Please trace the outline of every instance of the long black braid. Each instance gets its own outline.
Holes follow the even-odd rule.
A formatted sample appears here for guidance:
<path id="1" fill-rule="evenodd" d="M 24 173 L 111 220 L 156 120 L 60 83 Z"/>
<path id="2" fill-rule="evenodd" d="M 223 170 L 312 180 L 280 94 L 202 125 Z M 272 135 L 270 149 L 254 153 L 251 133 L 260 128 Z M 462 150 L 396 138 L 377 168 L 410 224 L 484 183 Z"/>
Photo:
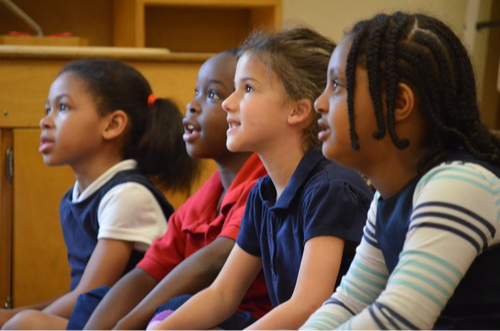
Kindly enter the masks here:
<path id="1" fill-rule="evenodd" d="M 440 21 L 426 15 L 397 12 L 391 15 L 380 14 L 369 20 L 358 22 L 349 34 L 353 39 L 346 66 L 348 101 L 348 108 L 352 146 L 355 150 L 360 148 L 354 124 L 354 78 L 356 65 L 364 66 L 368 73 L 370 93 L 373 101 L 378 130 L 372 135 L 376 139 L 382 139 L 387 131 L 395 145 L 401 149 L 408 147 L 409 141 L 398 137 L 395 131 L 394 115 L 398 91 L 398 83 L 403 82 L 411 87 L 416 95 L 417 105 L 425 118 L 427 130 L 424 143 L 433 150 L 418 163 L 420 171 L 437 155 L 448 151 L 465 150 L 479 159 L 500 166 L 500 140 L 481 122 L 477 99 L 475 79 L 470 59 L 465 48 L 450 28 Z M 382 96 L 385 91 L 387 116 L 383 115 Z"/>

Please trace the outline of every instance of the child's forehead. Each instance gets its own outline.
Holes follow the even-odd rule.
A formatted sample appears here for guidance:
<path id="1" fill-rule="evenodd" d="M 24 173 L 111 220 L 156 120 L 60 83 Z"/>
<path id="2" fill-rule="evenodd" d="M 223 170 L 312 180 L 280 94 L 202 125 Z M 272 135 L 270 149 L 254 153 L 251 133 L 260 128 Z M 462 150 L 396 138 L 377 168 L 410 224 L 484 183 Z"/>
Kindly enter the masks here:
<path id="1" fill-rule="evenodd" d="M 214 77 L 225 76 L 234 76 L 235 71 L 236 67 L 236 58 L 229 54 L 222 53 L 214 56 L 208 59 L 200 68 L 198 72 L 198 77 L 204 77 L 210 79 Z"/>
<path id="2" fill-rule="evenodd" d="M 69 71 L 70 72 L 64 72 L 58 76 L 56 78 L 53 82 L 50 89 L 51 91 L 56 90 L 82 89 L 85 85 L 85 82 L 80 76 L 73 72 Z"/>
<path id="3" fill-rule="evenodd" d="M 237 71 L 251 71 L 260 75 L 272 76 L 275 73 L 269 60 L 261 54 L 248 52 L 240 56 L 238 60 L 237 67 Z"/>

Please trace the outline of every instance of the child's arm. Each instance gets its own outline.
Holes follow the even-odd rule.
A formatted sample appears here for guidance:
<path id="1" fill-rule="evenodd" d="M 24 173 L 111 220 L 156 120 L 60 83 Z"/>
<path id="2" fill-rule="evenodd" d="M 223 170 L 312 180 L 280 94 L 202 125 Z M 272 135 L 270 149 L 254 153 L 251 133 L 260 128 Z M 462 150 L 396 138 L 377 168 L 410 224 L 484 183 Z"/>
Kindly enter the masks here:
<path id="1" fill-rule="evenodd" d="M 111 330 L 121 318 L 132 310 L 159 282 L 140 268 L 135 268 L 120 279 L 116 284 L 112 286 L 98 305 L 85 325 L 84 329 L 103 330 Z"/>
<path id="2" fill-rule="evenodd" d="M 100 239 L 97 244 L 87 265 L 78 286 L 72 291 L 62 296 L 55 301 L 43 310 L 43 312 L 67 318 L 69 318 L 75 305 L 77 299 L 80 294 L 97 287 L 106 285 L 111 286 L 121 277 L 129 260 L 134 244 L 133 242 L 129 242 L 109 239 Z"/>
<path id="3" fill-rule="evenodd" d="M 343 280 L 339 290 L 333 296 L 333 300 L 319 309 L 313 318 L 305 324 L 304 329 L 330 329 L 338 327 L 344 329 L 432 329 L 454 291 L 479 253 L 475 245 L 483 249 L 499 242 L 500 238 L 492 235 L 489 229 L 498 229 L 496 198 L 494 194 L 498 188 L 498 180 L 494 180 L 477 171 L 461 167 L 446 166 L 431 172 L 421 179 L 414 195 L 412 221 L 397 265 L 385 286 L 380 282 L 375 282 L 362 273 L 368 273 L 378 278 L 377 269 L 372 268 L 372 259 L 359 259 L 361 252 L 368 252 L 362 245 L 369 247 L 365 240 L 361 244 L 347 276 Z M 359 302 L 370 304 L 361 311 Z"/>
<path id="4" fill-rule="evenodd" d="M 344 241 L 338 237 L 328 236 L 321 236 L 312 238 L 306 242 L 296 285 L 291 298 L 274 309 L 262 318 L 249 327 L 249 329 L 298 329 L 317 308 L 332 294 L 340 266 L 344 247 Z"/>
<path id="5" fill-rule="evenodd" d="M 369 220 L 364 230 L 364 235 L 360 244 L 357 248 L 355 257 L 341 283 L 329 300 L 315 312 L 311 315 L 304 325 L 299 329 L 304 330 L 334 330 L 375 301 L 386 285 L 389 275 L 382 252 L 377 248 L 378 244 L 375 238 L 372 236 L 375 232 L 375 226 L 370 219 L 370 214 L 376 214 L 372 208 L 369 214 Z"/>
<path id="6" fill-rule="evenodd" d="M 220 323 L 232 315 L 237 309 L 250 285 L 258 274 L 262 267 L 262 263 L 260 258 L 247 253 L 236 244 L 230 254 L 223 268 L 211 286 L 197 294 L 166 319 L 155 326 L 154 329 L 160 330 L 171 329 L 169 330 L 188 329 L 208 329 L 213 327 Z"/>
<path id="7" fill-rule="evenodd" d="M 155 310 L 160 305 L 179 295 L 186 294 L 194 294 L 209 286 L 218 275 L 227 259 L 235 243 L 234 240 L 224 237 L 220 237 L 213 242 L 195 253 L 184 260 L 169 273 L 137 306 L 116 325 L 116 329 L 144 329 L 153 316 Z M 114 303 L 109 305 L 109 310 L 115 309 L 116 304 L 119 300 Z M 101 315 L 106 316 L 106 314 L 103 310 Z M 95 329 L 95 327 L 91 326 L 89 327 Z"/>

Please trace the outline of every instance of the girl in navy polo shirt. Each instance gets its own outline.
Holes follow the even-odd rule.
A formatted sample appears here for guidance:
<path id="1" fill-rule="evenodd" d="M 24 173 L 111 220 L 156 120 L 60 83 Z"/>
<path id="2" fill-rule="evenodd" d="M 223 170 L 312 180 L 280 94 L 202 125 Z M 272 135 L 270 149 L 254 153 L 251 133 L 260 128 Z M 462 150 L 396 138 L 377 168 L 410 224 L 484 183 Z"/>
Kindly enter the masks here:
<path id="1" fill-rule="evenodd" d="M 22 328 L 53 329 L 61 325 L 43 324 L 55 316 L 60 316 L 62 326 L 66 324 L 79 294 L 103 285 L 111 286 L 125 273 L 133 268 L 153 241 L 166 231 L 166 221 L 173 211 L 172 207 L 147 176 L 155 176 L 158 184 L 171 189 L 188 189 L 197 172 L 197 164 L 187 153 L 182 137 L 183 133 L 182 116 L 177 107 L 168 100 L 155 98 L 147 81 L 137 70 L 119 61 L 94 59 L 75 61 L 64 67 L 52 84 L 46 104 L 46 115 L 41 121 L 41 145 L 39 149 L 47 165 L 70 165 L 77 180 L 73 188 L 66 193 L 60 204 L 60 217 L 71 270 L 71 284 L 69 292 L 50 302 L 8 311 L 3 309 L 0 313 L 13 315 L 23 310 L 3 326 L 8 329 Z"/>
<path id="2" fill-rule="evenodd" d="M 473 69 L 466 50 L 452 30 L 439 20 L 425 15 L 398 13 L 390 15 L 381 14 L 355 25 L 333 52 L 328 70 L 328 85 L 314 106 L 322 116 L 323 130 L 320 134 L 325 156 L 366 174 L 377 190 L 369 212 L 363 238 L 350 269 L 333 295 L 305 324 L 304 329 L 471 329 L 500 329 L 500 143 L 480 120 Z"/>
<path id="3" fill-rule="evenodd" d="M 252 280 L 263 270 L 274 309 L 249 328 L 276 329 L 297 329 L 309 316 L 333 291 L 335 285 L 350 263 L 356 246 L 361 237 L 371 192 L 359 174 L 324 159 L 319 149 L 317 116 L 312 104 L 324 87 L 329 54 L 334 48 L 334 43 L 308 28 L 297 28 L 269 35 L 258 33 L 252 35 L 242 46 L 235 76 L 235 92 L 224 101 L 223 106 L 228 115 L 227 147 L 232 151 L 252 151 L 259 155 L 269 175 L 260 180 L 250 193 L 237 242 L 224 267 L 212 285 L 189 300 L 178 310 L 154 327 L 161 329 L 201 329 L 213 327 L 235 311 Z"/>

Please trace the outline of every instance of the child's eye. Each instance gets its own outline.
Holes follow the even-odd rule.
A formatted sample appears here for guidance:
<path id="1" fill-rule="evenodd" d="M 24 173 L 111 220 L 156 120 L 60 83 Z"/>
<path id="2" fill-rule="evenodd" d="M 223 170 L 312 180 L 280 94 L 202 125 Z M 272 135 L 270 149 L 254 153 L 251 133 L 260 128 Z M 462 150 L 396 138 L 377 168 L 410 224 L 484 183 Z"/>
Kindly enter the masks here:
<path id="1" fill-rule="evenodd" d="M 69 106 L 68 105 L 64 103 L 60 103 L 59 106 L 59 110 L 63 111 L 65 110 L 69 110 Z"/>
<path id="2" fill-rule="evenodd" d="M 212 90 L 209 90 L 208 93 L 208 97 L 209 99 L 213 99 L 217 100 L 221 99 L 219 95 L 218 95 L 216 91 Z"/>
<path id="3" fill-rule="evenodd" d="M 48 115 L 49 115 L 51 111 L 51 107 L 45 107 L 45 114 Z"/>
<path id="4" fill-rule="evenodd" d="M 251 85 L 246 84 L 245 87 L 245 92 L 248 93 L 254 90 L 253 87 L 249 86 Z"/>
<path id="5" fill-rule="evenodd" d="M 195 89 L 194 97 L 195 95 L 195 97 L 199 96 L 200 92 L 198 89 Z"/>
<path id="6" fill-rule="evenodd" d="M 333 79 L 332 82 L 332 88 L 334 92 L 338 90 L 340 87 L 345 88 L 345 85 L 339 82 L 339 80 L 335 79 Z"/>

